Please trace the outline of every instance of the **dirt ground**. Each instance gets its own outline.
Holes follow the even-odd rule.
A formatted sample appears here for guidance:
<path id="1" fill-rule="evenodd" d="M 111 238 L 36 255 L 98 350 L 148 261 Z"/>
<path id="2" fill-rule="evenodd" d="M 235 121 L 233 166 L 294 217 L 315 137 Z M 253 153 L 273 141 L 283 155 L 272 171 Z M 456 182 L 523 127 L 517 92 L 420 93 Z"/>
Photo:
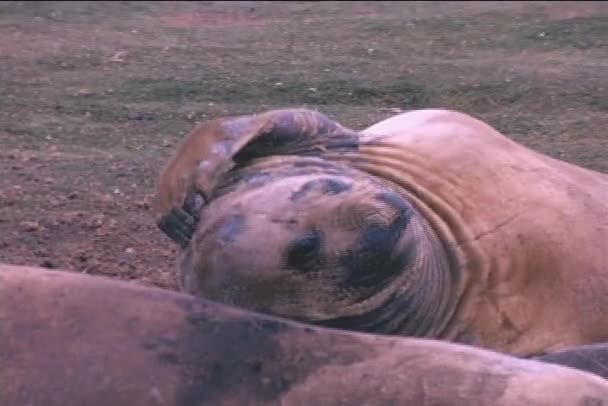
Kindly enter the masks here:
<path id="1" fill-rule="evenodd" d="M 361 128 L 403 109 L 442 107 L 457 109 L 484 119 L 518 142 L 558 158 L 608 173 L 608 2 L 245 2 L 0 2 L 0 262 L 68 269 L 89 274 L 99 274 L 175 289 L 175 245 L 156 228 L 148 207 L 158 172 L 180 138 L 198 122 L 222 115 L 257 112 L 272 108 L 305 106 L 315 108 L 354 128 Z"/>

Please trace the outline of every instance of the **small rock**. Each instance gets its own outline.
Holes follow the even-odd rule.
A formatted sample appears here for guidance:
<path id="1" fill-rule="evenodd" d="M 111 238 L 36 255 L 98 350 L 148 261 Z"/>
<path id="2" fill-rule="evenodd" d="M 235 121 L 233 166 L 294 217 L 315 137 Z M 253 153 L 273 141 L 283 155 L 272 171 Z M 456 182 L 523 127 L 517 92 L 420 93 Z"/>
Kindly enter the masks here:
<path id="1" fill-rule="evenodd" d="M 146 200 L 142 200 L 134 202 L 134 206 L 138 208 L 145 209 L 145 210 L 149 209 L 149 202 Z"/>
<path id="2" fill-rule="evenodd" d="M 103 217 L 100 216 L 92 220 L 91 225 L 92 228 L 97 229 L 102 227 L 104 223 Z"/>
<path id="3" fill-rule="evenodd" d="M 84 88 L 81 89 L 79 89 L 76 93 L 75 91 L 74 96 L 89 96 L 94 94 L 94 92 L 88 89 Z"/>
<path id="4" fill-rule="evenodd" d="M 56 207 L 62 205 L 61 201 L 55 198 L 49 198 L 48 202 L 51 207 Z"/>
<path id="5" fill-rule="evenodd" d="M 127 115 L 127 119 L 133 121 L 151 121 L 155 119 L 155 114 L 152 112 L 132 112 Z"/>
<path id="6" fill-rule="evenodd" d="M 94 258 L 90 257 L 92 258 L 87 258 L 86 265 L 82 268 L 81 272 L 83 273 L 87 273 L 96 272 L 99 268 L 100 264 L 98 260 Z"/>
<path id="7" fill-rule="evenodd" d="M 142 113 L 140 112 L 133 112 L 135 113 L 130 113 L 127 115 L 127 119 L 133 121 L 140 121 L 144 119 L 144 117 Z"/>
<path id="8" fill-rule="evenodd" d="M 108 60 L 111 62 L 123 62 L 125 61 L 125 57 L 129 54 L 128 53 L 127 51 L 120 51 L 116 53 Z"/>
<path id="9" fill-rule="evenodd" d="M 385 111 L 393 113 L 400 113 L 404 111 L 400 108 L 394 107 L 392 108 L 382 108 L 381 111 Z"/>
<path id="10" fill-rule="evenodd" d="M 74 192 L 70 192 L 67 197 L 69 198 L 67 199 L 73 200 L 77 198 L 78 196 L 77 192 L 73 191 Z"/>
<path id="11" fill-rule="evenodd" d="M 28 232 L 32 232 L 40 230 L 41 226 L 40 225 L 37 221 L 24 221 L 20 223 L 20 226 L 22 230 Z"/>
<path id="12" fill-rule="evenodd" d="M 125 252 L 129 254 L 132 254 L 136 251 L 132 248 L 127 248 L 126 247 Z"/>
<path id="13" fill-rule="evenodd" d="M 158 404 L 164 404 L 166 403 L 161 395 L 161 393 L 157 387 L 152 387 L 151 391 L 150 389 L 150 394 Z"/>

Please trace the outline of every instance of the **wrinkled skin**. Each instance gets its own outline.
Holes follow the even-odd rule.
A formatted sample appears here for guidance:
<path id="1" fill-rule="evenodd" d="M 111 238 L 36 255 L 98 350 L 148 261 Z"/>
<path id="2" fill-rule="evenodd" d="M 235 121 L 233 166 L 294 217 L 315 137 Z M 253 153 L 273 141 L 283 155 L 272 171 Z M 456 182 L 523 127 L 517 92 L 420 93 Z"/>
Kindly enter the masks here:
<path id="1" fill-rule="evenodd" d="M 233 308 L 183 294 L 135 285 L 110 279 L 55 270 L 0 265 L 0 406 L 33 405 L 59 406 L 70 405 L 106 406 L 293 405 L 321 404 L 330 406 L 364 404 L 373 406 L 390 404 L 417 405 L 576 406 L 608 404 L 608 382 L 595 375 L 539 361 L 524 360 L 477 348 L 433 340 L 384 337 L 312 327 Z"/>
<path id="2" fill-rule="evenodd" d="M 608 259 L 605 242 L 608 238 L 608 177 L 534 152 L 513 142 L 483 122 L 462 113 L 440 110 L 419 110 L 396 116 L 356 133 L 318 113 L 305 110 L 277 110 L 258 115 L 214 120 L 191 131 L 160 176 L 156 205 L 160 227 L 183 247 L 179 265 L 185 292 L 297 320 L 348 330 L 433 338 L 471 344 L 529 357 L 574 346 L 608 341 L 608 325 L 603 309 L 608 308 Z"/>

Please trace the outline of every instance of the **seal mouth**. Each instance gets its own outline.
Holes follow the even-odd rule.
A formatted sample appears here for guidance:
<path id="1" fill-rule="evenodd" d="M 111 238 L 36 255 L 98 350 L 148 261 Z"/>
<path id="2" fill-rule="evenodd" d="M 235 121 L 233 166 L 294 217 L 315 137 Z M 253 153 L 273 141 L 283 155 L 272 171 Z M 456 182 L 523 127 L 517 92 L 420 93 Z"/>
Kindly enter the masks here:
<path id="1" fill-rule="evenodd" d="M 431 227 L 419 214 L 414 213 L 407 232 L 409 236 L 401 242 L 402 255 L 400 262 L 393 265 L 399 271 L 393 278 L 380 282 L 383 284 L 373 294 L 357 303 L 342 309 L 340 316 L 313 321 L 314 324 L 325 327 L 379 334 L 415 336 L 420 337 L 428 336 L 439 337 L 443 329 L 443 322 L 450 309 L 450 304 L 453 298 L 451 292 L 453 284 L 448 253 L 444 249 Z"/>
<path id="2" fill-rule="evenodd" d="M 414 297 L 409 295 L 403 295 L 393 292 L 381 306 L 372 306 L 372 310 L 359 314 L 351 316 L 343 316 L 321 320 L 313 321 L 313 324 L 323 327 L 362 332 L 366 333 L 387 334 L 397 334 L 402 332 L 405 324 L 409 321 L 404 315 L 405 309 L 413 309 Z M 405 316 L 411 316 L 410 313 Z"/>
<path id="3" fill-rule="evenodd" d="M 229 305 L 241 307 L 265 314 L 270 314 L 308 324 L 316 325 L 320 327 L 374 334 L 393 335 L 403 334 L 420 336 L 427 332 L 432 321 L 427 314 L 420 313 L 422 299 L 416 294 L 402 292 L 388 281 L 361 300 L 351 305 L 346 305 L 339 310 L 328 310 L 312 309 L 308 312 L 302 312 L 302 303 L 296 307 L 299 311 L 292 312 L 282 306 L 270 304 L 262 304 L 250 298 L 253 289 L 248 286 L 232 284 L 216 291 L 213 295 L 208 296 L 208 299 L 215 300 Z M 265 287 L 265 291 L 270 291 L 273 296 L 277 296 L 279 289 Z M 290 295 L 284 294 L 281 298 L 286 299 Z M 274 300 L 282 302 L 279 298 Z"/>

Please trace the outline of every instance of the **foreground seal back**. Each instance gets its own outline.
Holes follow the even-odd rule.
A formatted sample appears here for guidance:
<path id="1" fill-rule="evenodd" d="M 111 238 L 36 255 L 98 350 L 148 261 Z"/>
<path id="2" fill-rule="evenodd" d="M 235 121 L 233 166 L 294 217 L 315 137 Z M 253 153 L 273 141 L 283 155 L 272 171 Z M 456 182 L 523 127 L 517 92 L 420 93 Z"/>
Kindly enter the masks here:
<path id="1" fill-rule="evenodd" d="M 608 383 L 595 375 L 537 361 L 522 360 L 477 348 L 430 340 L 381 337 L 312 327 L 233 308 L 186 295 L 109 279 L 55 270 L 0 265 L 0 406 L 43 404 L 49 406 L 79 405 L 102 406 L 295 405 L 321 404 L 331 406 L 362 404 L 374 406 L 390 404 L 433 405 L 559 406 L 608 405 Z"/>

